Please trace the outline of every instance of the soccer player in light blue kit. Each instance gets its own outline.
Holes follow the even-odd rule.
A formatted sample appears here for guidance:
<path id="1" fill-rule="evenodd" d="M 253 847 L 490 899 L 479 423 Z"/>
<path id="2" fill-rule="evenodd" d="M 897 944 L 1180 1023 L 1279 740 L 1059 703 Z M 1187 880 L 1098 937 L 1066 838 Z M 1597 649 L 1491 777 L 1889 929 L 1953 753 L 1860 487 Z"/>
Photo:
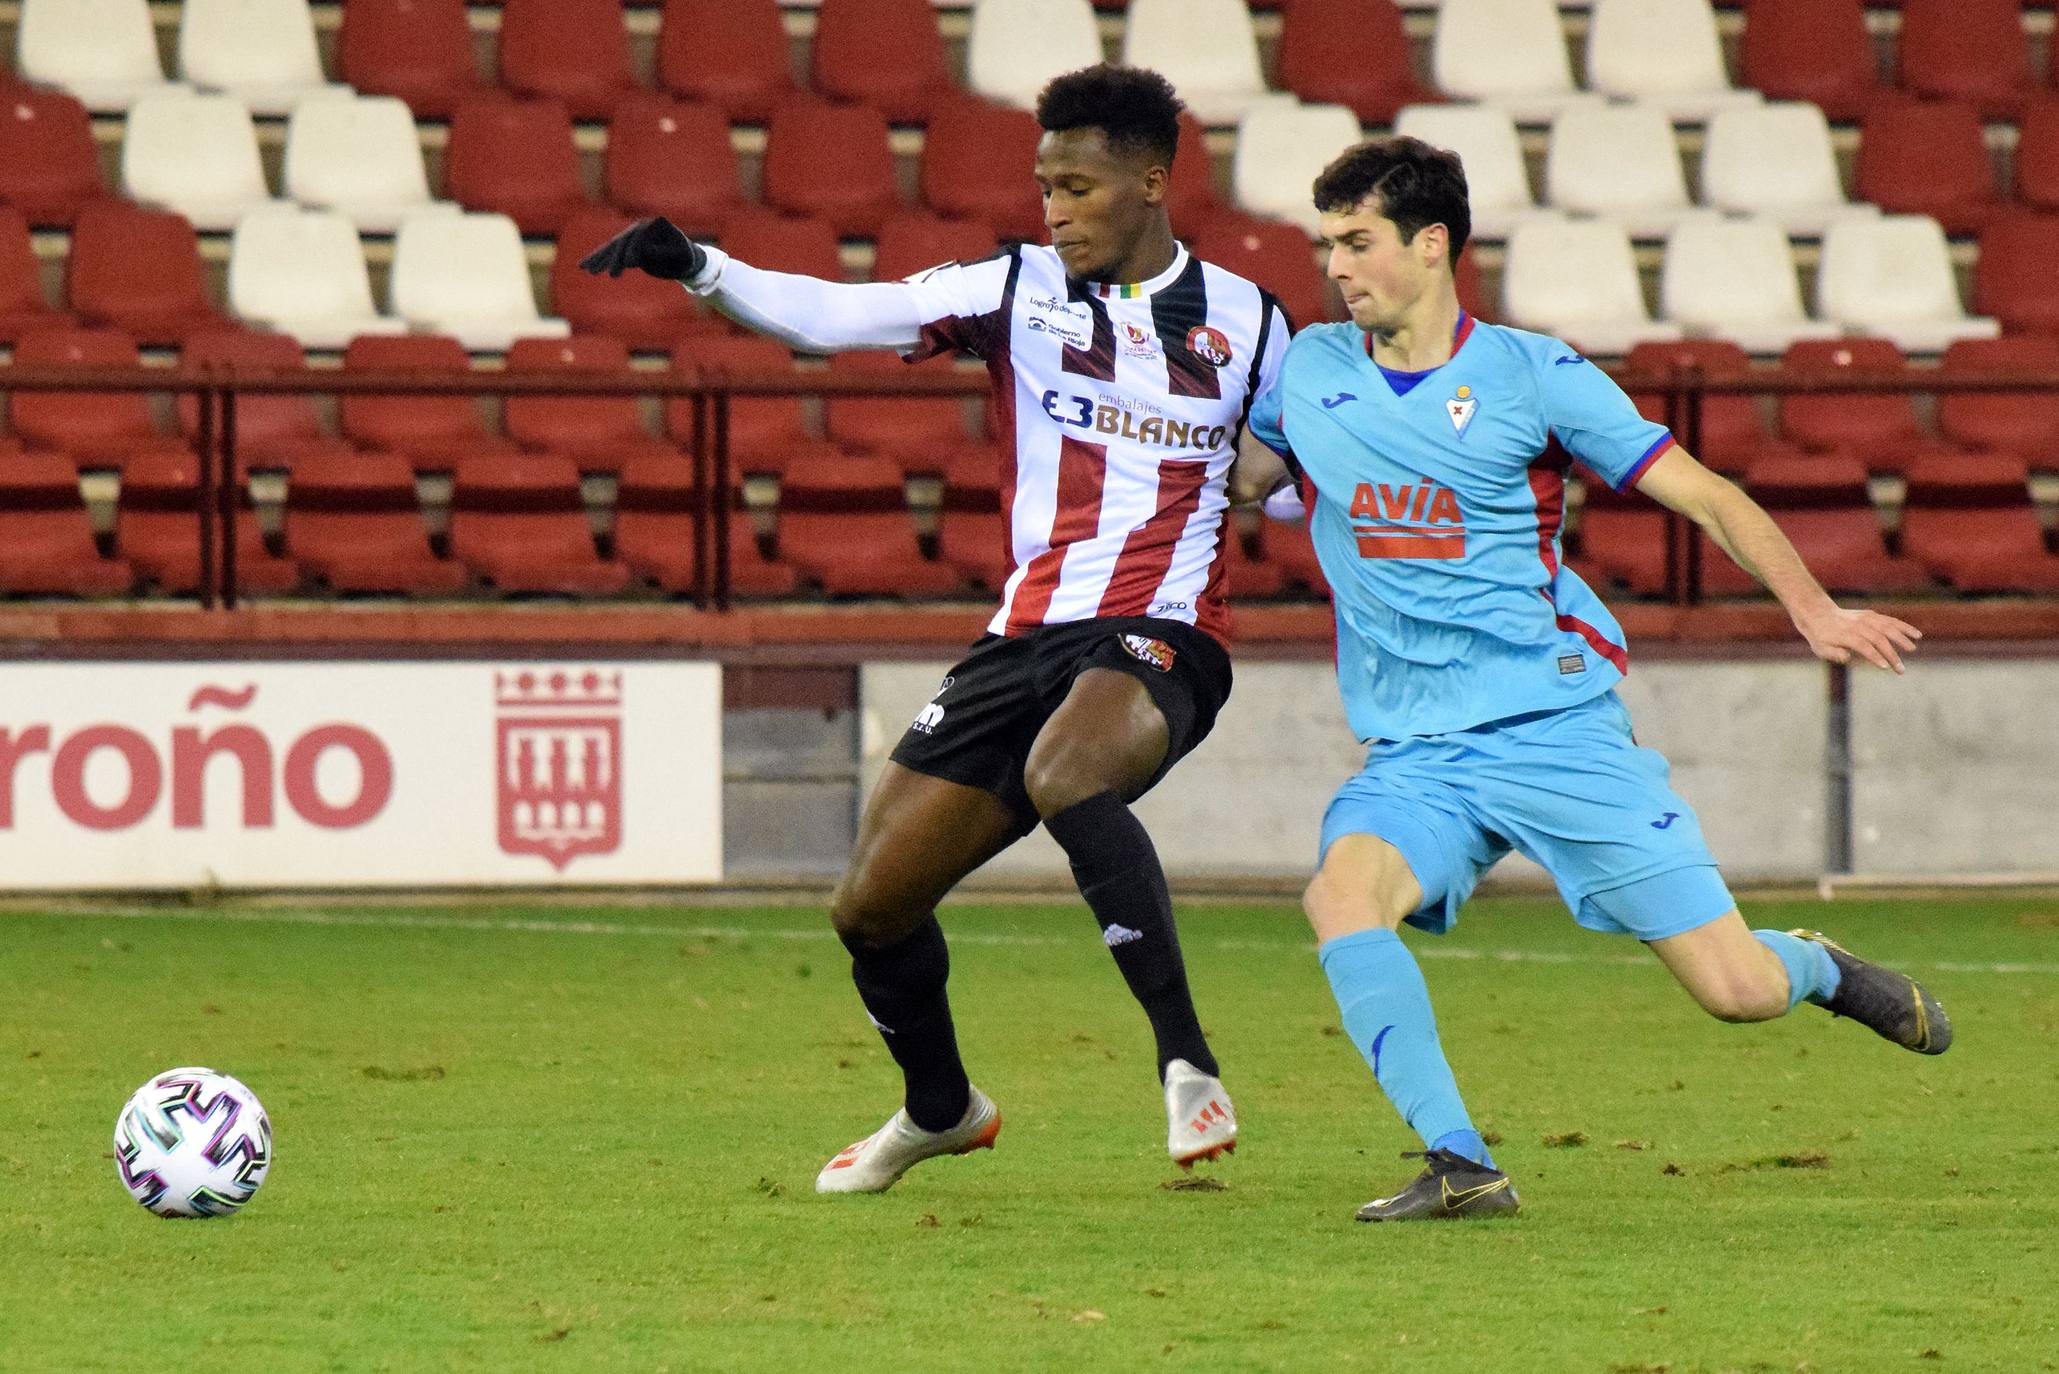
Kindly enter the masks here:
<path id="1" fill-rule="evenodd" d="M 1339 156 L 1314 183 L 1331 276 L 1339 283 L 1353 322 L 1311 326 L 1293 339 L 1278 385 L 1255 403 L 1233 490 L 1278 515 L 1303 499 L 1320 563 L 1334 593 L 1339 680 L 1352 729 L 1370 746 L 1365 768 L 1339 791 L 1324 819 L 1319 870 L 1303 899 L 1347 1032 L 1388 1097 L 1425 1143 L 1426 1169 L 1398 1193 L 1360 1208 L 1360 1221 L 1510 1214 L 1519 1202 L 1470 1119 L 1442 1050 L 1424 980 L 1396 927 L 1446 932 L 1483 872 L 1513 848 L 1543 865 L 1581 926 L 1642 939 L 1704 1009 L 1727 1022 L 1767 1021 L 1809 1000 L 1922 1054 L 1942 1053 L 1952 1033 L 1941 1006 L 1908 977 L 1855 957 L 1817 933 L 1747 929 L 1710 855 L 1693 809 L 1670 788 L 1666 760 L 1637 744 L 1614 686 L 1628 668 L 1624 634 L 1599 598 L 1559 558 L 1566 452 L 1619 490 L 1635 487 L 1691 520 L 1775 594 L 1818 657 L 1899 671 L 1919 632 L 1894 618 L 1833 604 L 1770 518 L 1737 487 L 1701 466 L 1586 359 L 1558 339 L 1474 321 L 1458 306 L 1451 270 L 1471 227 L 1460 159 L 1411 138 L 1367 141 Z"/>

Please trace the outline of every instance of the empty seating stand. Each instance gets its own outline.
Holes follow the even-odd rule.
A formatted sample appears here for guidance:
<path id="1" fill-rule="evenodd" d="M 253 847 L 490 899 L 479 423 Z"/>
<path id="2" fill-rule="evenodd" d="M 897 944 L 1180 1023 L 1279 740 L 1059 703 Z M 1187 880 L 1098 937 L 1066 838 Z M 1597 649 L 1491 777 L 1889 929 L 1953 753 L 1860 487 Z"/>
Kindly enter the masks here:
<path id="1" fill-rule="evenodd" d="M 194 595 L 202 589 L 199 525 L 199 470 L 196 456 L 183 449 L 161 449 L 134 459 L 123 471 L 117 504 L 116 549 L 146 582 L 167 595 Z M 296 590 L 301 579 L 297 565 L 266 548 L 247 487 L 238 484 L 234 525 L 236 583 L 245 594 L 282 594 Z"/>
<path id="2" fill-rule="evenodd" d="M 622 469 L 615 504 L 614 542 L 617 555 L 636 576 L 669 593 L 690 594 L 698 590 L 700 569 L 695 530 L 702 498 L 690 461 L 676 455 L 668 458 L 646 457 L 633 459 Z M 800 574 L 791 565 L 766 559 L 744 513 L 733 510 L 728 522 L 730 586 L 735 596 L 771 597 L 792 595 L 800 586 Z"/>
<path id="3" fill-rule="evenodd" d="M 1835 595 L 1900 596 L 1932 590 L 1933 580 L 1919 563 L 1889 554 L 1880 518 L 1870 499 L 1866 470 L 1852 458 L 1830 456 L 1775 459 L 1755 464 L 1745 475 L 1745 485 L 1758 503 L 1769 512 L 1821 584 Z M 1706 545 L 1702 563 L 1704 591 L 1719 596 L 1760 594 L 1759 584 L 1718 550 Z"/>
<path id="4" fill-rule="evenodd" d="M 449 536 L 451 554 L 500 592 L 588 596 L 618 593 L 627 585 L 628 571 L 621 563 L 599 558 L 580 489 L 577 470 L 570 460 L 556 455 L 518 455 L 463 458 L 456 467 L 450 507 Z"/>
<path id="5" fill-rule="evenodd" d="M 415 476 L 407 460 L 391 454 L 326 454 L 296 465 L 288 488 L 284 537 L 293 557 L 323 586 L 336 593 L 454 595 L 464 590 L 471 579 L 463 565 L 433 555 L 418 503 Z"/>
<path id="6" fill-rule="evenodd" d="M 2029 495 L 2025 463 L 2019 458 L 1997 455 L 1956 455 L 1925 460 L 1910 467 L 1901 533 L 1904 551 L 1963 592 L 2026 594 L 2059 591 L 2059 557 L 2052 556 Z"/>
<path id="7" fill-rule="evenodd" d="M 932 596 L 947 594 L 960 585 L 957 573 L 946 565 L 921 558 L 899 468 L 884 459 L 847 457 L 830 460 L 813 459 L 791 462 L 781 477 L 777 541 L 780 560 L 793 564 L 828 594 Z"/>
<path id="8" fill-rule="evenodd" d="M 71 461 L 52 453 L 0 453 L 0 596 L 114 596 L 127 592 L 134 580 L 133 570 L 124 562 L 102 557 L 97 549 L 89 516 L 81 495 L 77 470 Z"/>

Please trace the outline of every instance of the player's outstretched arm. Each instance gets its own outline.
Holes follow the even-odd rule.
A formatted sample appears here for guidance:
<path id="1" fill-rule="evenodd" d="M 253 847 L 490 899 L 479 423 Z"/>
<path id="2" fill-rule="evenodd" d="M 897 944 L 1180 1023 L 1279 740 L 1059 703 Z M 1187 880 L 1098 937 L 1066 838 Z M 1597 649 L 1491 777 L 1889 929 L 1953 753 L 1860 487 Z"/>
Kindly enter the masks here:
<path id="1" fill-rule="evenodd" d="M 1640 491 L 1695 522 L 1742 568 L 1756 578 L 1776 596 L 1819 659 L 1844 665 L 1857 658 L 1898 674 L 1904 671 L 1902 655 L 1913 651 L 1922 632 L 1898 619 L 1871 611 L 1840 608 L 1811 575 L 1796 550 L 1769 515 L 1733 483 L 1703 466 L 1676 445 L 1649 466 L 1637 484 Z"/>

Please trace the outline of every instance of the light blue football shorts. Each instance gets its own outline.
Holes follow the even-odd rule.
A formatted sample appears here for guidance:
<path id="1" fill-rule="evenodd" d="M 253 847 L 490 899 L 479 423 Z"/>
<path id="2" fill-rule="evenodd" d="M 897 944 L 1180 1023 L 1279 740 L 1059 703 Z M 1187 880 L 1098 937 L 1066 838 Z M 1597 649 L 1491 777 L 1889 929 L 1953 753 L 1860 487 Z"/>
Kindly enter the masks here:
<path id="1" fill-rule="evenodd" d="M 1365 832 L 1396 846 L 1423 888 L 1424 902 L 1406 921 L 1431 933 L 1447 933 L 1484 872 L 1513 848 L 1545 867 L 1579 925 L 1650 941 L 1682 933 L 1722 916 L 1736 906 L 1705 842 L 1696 814 L 1671 788 L 1665 757 L 1634 743 L 1628 712 L 1613 691 L 1573 707 L 1521 716 L 1453 733 L 1373 744 L 1364 768 L 1340 789 L 1324 815 L 1319 860 L 1340 836 Z"/>

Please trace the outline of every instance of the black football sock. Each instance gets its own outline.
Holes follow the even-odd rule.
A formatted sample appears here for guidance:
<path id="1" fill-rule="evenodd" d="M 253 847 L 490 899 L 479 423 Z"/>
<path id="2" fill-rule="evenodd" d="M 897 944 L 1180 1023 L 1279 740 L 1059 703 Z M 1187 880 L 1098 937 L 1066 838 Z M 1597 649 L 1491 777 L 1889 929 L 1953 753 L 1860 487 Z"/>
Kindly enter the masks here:
<path id="1" fill-rule="evenodd" d="M 924 1131 L 941 1131 L 959 1124 L 969 1104 L 969 1083 L 959 1055 L 946 990 L 949 968 L 948 949 L 939 923 L 933 913 L 908 936 L 896 944 L 880 947 L 864 945 L 856 936 L 841 937 L 853 960 L 852 977 L 866 1009 L 905 1077 L 905 1108 L 911 1120 Z"/>
<path id="2" fill-rule="evenodd" d="M 1207 1045 L 1193 1004 L 1175 929 L 1169 887 L 1153 845 L 1143 826 L 1115 792 L 1106 790 L 1045 819 L 1046 828 L 1067 854 L 1079 889 L 1102 928 L 1103 936 L 1132 992 L 1148 1016 L 1156 1041 L 1160 1076 L 1173 1058 L 1183 1059 L 1212 1076 L 1219 1068 Z"/>

